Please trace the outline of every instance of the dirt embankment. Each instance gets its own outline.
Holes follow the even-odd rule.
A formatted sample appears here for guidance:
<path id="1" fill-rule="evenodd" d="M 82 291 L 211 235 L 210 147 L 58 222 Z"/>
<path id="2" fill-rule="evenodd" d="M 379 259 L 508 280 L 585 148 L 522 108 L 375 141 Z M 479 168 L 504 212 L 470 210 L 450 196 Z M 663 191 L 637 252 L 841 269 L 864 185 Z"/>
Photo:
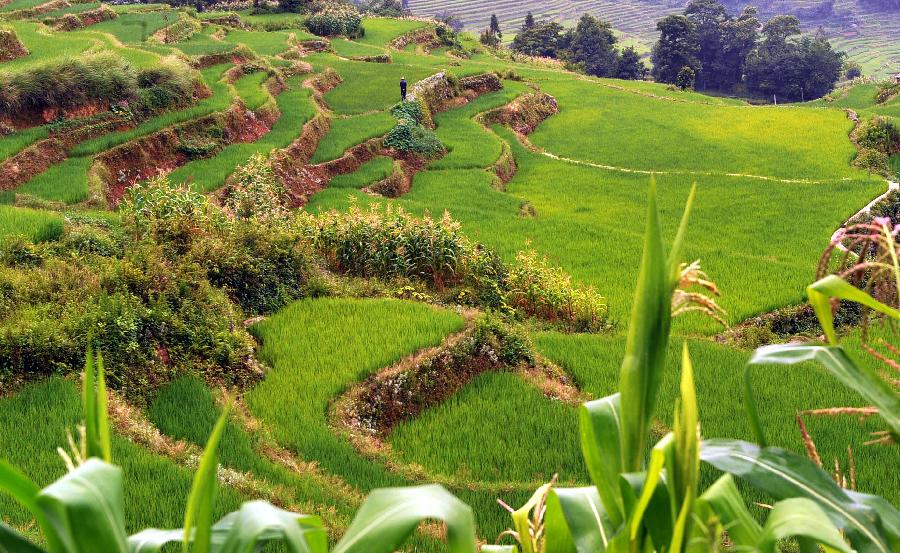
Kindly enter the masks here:
<path id="1" fill-rule="evenodd" d="M 412 44 L 416 44 L 420 46 L 427 52 L 433 49 L 439 48 L 442 44 L 435 31 L 432 26 L 427 26 L 402 35 L 392 40 L 389 44 L 390 49 L 403 50 Z"/>
<path id="2" fill-rule="evenodd" d="M 139 181 L 167 173 L 193 160 L 213 155 L 229 144 L 254 142 L 270 130 L 273 121 L 265 119 L 247 108 L 237 101 L 227 112 L 213 114 L 175 127 L 169 128 L 112 149 L 98 156 L 96 167 L 100 176 L 105 181 L 107 202 L 112 206 L 117 205 L 126 190 Z"/>

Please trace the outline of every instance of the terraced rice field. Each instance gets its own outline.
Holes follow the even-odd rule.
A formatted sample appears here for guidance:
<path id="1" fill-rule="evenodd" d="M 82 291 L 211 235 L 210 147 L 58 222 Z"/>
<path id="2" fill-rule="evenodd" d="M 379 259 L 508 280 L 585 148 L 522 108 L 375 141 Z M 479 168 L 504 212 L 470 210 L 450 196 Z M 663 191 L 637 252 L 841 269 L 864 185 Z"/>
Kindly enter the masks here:
<path id="1" fill-rule="evenodd" d="M 0 193 L 0 239 L 15 234 L 53 243 L 64 231 L 63 217 L 94 216 L 103 203 L 104 185 L 87 177 L 99 156 L 113 148 L 230 108 L 238 98 L 251 110 L 276 105 L 280 114 L 270 129 L 253 142 L 236 142 L 166 171 L 171 179 L 210 194 L 213 201 L 231 174 L 254 154 L 285 148 L 300 137 L 304 124 L 323 111 L 331 130 L 311 149 L 310 165 L 340 158 L 351 147 L 386 134 L 396 122 L 389 109 L 398 101 L 397 83 L 402 75 L 411 83 L 443 70 L 461 77 L 512 68 L 524 81 L 504 80 L 502 89 L 457 103 L 434 117 L 436 135 L 448 149 L 446 155 L 417 168 L 410 192 L 393 200 L 360 190 L 393 173 L 401 162 L 379 154 L 353 172 L 335 177 L 303 207 L 309 213 L 376 204 L 399 206 L 416 215 L 450 213 L 468 237 L 513 262 L 520 251 L 534 251 L 607 298 L 613 329 L 601 334 L 573 334 L 528 327 L 538 353 L 559 366 L 581 392 L 598 398 L 615 391 L 641 251 L 647 191 L 652 178 L 658 185 L 663 232 L 670 241 L 692 184 L 700 189 L 687 238 L 685 261 L 699 259 L 720 288 L 728 322 L 734 325 L 760 313 L 802 302 L 821 250 L 844 220 L 886 188 L 885 180 L 852 168 L 851 124 L 842 109 L 892 114 L 897 102 L 875 106 L 871 86 L 858 87 L 830 103 L 759 108 L 734 100 L 672 91 L 656 84 L 594 79 L 500 60 L 484 52 L 462 60 L 442 52 L 392 51 L 389 41 L 424 24 L 416 20 L 366 19 L 366 37 L 357 41 L 333 39 L 334 52 L 307 55 L 313 73 L 287 77 L 285 90 L 273 98 L 265 87 L 269 72 L 254 71 L 229 84 L 223 78 L 231 62 L 200 70 L 212 96 L 140 122 L 138 126 L 75 144 L 66 158 L 13 190 Z M 557 471 L 563 483 L 587 483 L 577 441 L 575 406 L 549 398 L 518 372 L 483 373 L 447 400 L 392 428 L 382 457 L 358 450 L 333 420 L 333 403 L 356 383 L 465 329 L 465 317 L 453 307 L 436 307 L 422 301 L 331 297 L 301 299 L 259 321 L 248 319 L 266 374 L 245 388 L 223 437 L 220 461 L 231 477 L 216 503 L 220 513 L 258 495 L 300 511 L 322 515 L 333 537 L 346 527 L 364 495 L 374 488 L 438 480 L 475 508 L 479 536 L 491 540 L 510 523 L 497 498 L 517 505 Z M 108 48 L 148 65 L 174 49 L 194 58 L 243 44 L 277 68 L 289 63 L 274 56 L 305 35 L 296 16 L 241 14 L 257 31 L 230 30 L 220 42 L 218 24 L 181 43 L 162 46 L 143 43 L 143 25 L 125 25 L 134 19 L 156 29 L 166 12 L 130 13 L 98 32 L 96 28 L 60 36 L 29 22 L 14 23 L 28 47 L 69 44 L 72 52 Z M 704 436 L 751 437 L 740 407 L 740 378 L 750 352 L 716 343 L 719 324 L 687 315 L 677 320 L 654 433 L 669 429 L 678 373 L 675 353 L 686 340 L 693 354 Z M 65 470 L 54 450 L 80 419 L 74 381 L 51 377 L 0 396 L 0 451 L 44 485 Z M 163 457 L 117 433 L 114 456 L 125 467 L 129 528 L 179 525 L 191 475 L 177 455 Z M 803 452 L 793 415 L 803 408 L 860 404 L 860 399 L 812 367 L 758 370 L 757 388 L 772 443 Z M 170 367 L 171 380 L 135 409 L 183 450 L 203 445 L 222 407 L 222 391 L 196 377 L 193 367 Z M 820 419 L 810 424 L 824 458 L 844 458 L 847 444 L 855 448 L 860 489 L 900 501 L 900 475 L 883 470 L 900 462 L 896 449 L 863 447 L 876 421 Z M 484 127 L 476 117 L 537 90 L 553 95 L 561 108 L 524 138 L 501 126 Z M 585 9 L 606 9 L 622 29 L 640 38 L 645 19 L 671 10 L 648 4 L 552 1 L 541 5 L 547 13 L 569 22 Z M 0 138 L 0 157 L 9 157 L 48 134 L 43 126 Z M 340 75 L 342 83 L 321 95 L 302 83 L 331 69 Z M 502 183 L 493 168 L 505 151 L 515 159 L 516 174 Z M 0 497 L 0 513 L 15 526 L 27 530 L 25 514 Z M 358 296 L 377 295 L 383 282 L 343 283 Z M 391 54 L 392 64 L 351 61 L 348 56 Z M 420 536 L 409 550 L 441 551 L 435 539 Z M 410 2 L 414 10 L 438 9 L 440 2 Z M 330 281 L 309 294 L 334 293 Z M 499 12 L 504 23 L 516 24 L 511 12 Z M 1 69 L 28 67 L 20 59 Z M 129 44 L 120 47 L 106 32 Z"/>

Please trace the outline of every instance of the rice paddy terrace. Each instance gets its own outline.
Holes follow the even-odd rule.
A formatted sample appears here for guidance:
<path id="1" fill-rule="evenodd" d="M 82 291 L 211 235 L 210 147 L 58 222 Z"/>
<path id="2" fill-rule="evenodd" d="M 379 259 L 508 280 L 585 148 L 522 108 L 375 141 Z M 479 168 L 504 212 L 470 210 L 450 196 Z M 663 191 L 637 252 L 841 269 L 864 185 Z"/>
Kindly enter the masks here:
<path id="1" fill-rule="evenodd" d="M 854 127 L 843 108 L 898 117 L 898 99 L 876 107 L 864 92 L 810 105 L 759 107 L 646 83 L 596 79 L 534 65 L 505 62 L 481 51 L 462 59 L 441 48 L 398 39 L 427 34 L 429 24 L 416 20 L 366 19 L 363 39 L 321 39 L 308 33 L 297 16 L 178 12 L 164 6 L 112 7 L 117 16 L 67 32 L 41 21 L 99 9 L 93 4 L 56 5 L 47 12 L 39 0 L 15 0 L 1 9 L 11 16 L 6 23 L 28 53 L 0 63 L 6 76 L 83 54 L 108 54 L 138 69 L 183 63 L 201 84 L 193 101 L 132 120 L 102 104 L 44 125 L 18 119 L 0 144 L 0 238 L 23 234 L 25 242 L 46 244 L 65 239 L 73 224 L 87 219 L 114 228 L 122 223 L 116 207 L 132 185 L 160 173 L 216 200 L 239 168 L 258 152 L 284 162 L 286 181 L 298 207 L 313 217 L 380 204 L 417 215 L 450 213 L 465 234 L 512 264 L 521 251 L 533 251 L 607 299 L 609 326 L 598 333 L 569 333 L 553 326 L 527 326 L 537 352 L 559 370 L 555 389 L 549 377 L 513 371 L 485 371 L 373 441 L 343 426 L 339 408 L 349 396 L 410 365 L 415 354 L 447 350 L 473 330 L 468 310 L 434 303 L 412 292 L 402 299 L 361 292 L 357 297 L 317 297 L 313 292 L 260 320 L 247 321 L 265 377 L 244 387 L 220 446 L 224 485 L 216 509 L 226 513 L 248 498 L 263 497 L 288 508 L 322 515 L 333 536 L 345 528 L 365 494 L 377 487 L 439 481 L 475 508 L 481 537 L 491 540 L 509 524 L 496 498 L 518 505 L 556 472 L 563 483 L 587 483 L 577 439 L 576 404 L 614 392 L 641 252 L 647 192 L 653 178 L 658 188 L 663 230 L 671 240 L 692 184 L 699 191 L 687 239 L 686 260 L 699 259 L 722 291 L 720 302 L 731 325 L 768 311 L 801 303 L 820 256 L 834 230 L 888 186 L 884 179 L 851 167 L 856 151 L 848 135 Z M 191 367 L 171 367 L 169 378 L 142 403 L 113 398 L 114 457 L 125 469 L 129 529 L 178 526 L 190 484 L 192 456 L 202 447 L 221 409 L 222 391 L 197 377 Z M 0 391 L 0 454 L 45 485 L 66 470 L 56 452 L 80 418 L 77 382 L 55 375 Z M 448 150 L 441 158 L 417 164 L 394 199 L 370 190 L 410 160 L 390 158 L 385 150 L 360 157 L 396 125 L 397 82 L 403 77 L 413 84 L 443 71 L 461 79 L 493 72 L 507 76 L 499 86 L 454 98 L 433 114 L 435 133 Z M 740 404 L 741 379 L 750 351 L 716 342 L 721 326 L 709 319 L 687 316 L 676 319 L 677 342 L 688 341 L 694 358 L 703 436 L 751 437 Z M 812 365 L 760 374 L 757 392 L 766 408 L 762 415 L 773 444 L 803 452 L 794 414 L 804 409 L 863 402 Z M 874 423 L 821 418 L 809 423 L 823 458 L 845 459 L 848 444 L 856 453 L 858 487 L 900 502 L 897 448 L 864 447 Z M 554 97 L 559 112 L 516 131 L 482 115 L 520 103 L 538 91 Z M 609 2 L 622 13 L 599 13 L 639 35 L 638 11 L 665 14 L 670 7 Z M 676 389 L 678 347 L 673 347 L 657 426 L 668 427 Z M 569 20 L 594 2 L 547 2 L 545 13 Z M 26 514 L 0 496 L 0 518 L 26 532 Z M 213 118 L 226 123 L 213 148 L 195 132 Z M 12 321 L 0 292 L 0 320 L 10 332 L 32 322 Z M 417 550 L 437 550 L 433 536 L 423 531 Z M 445 5 L 410 2 L 413 8 L 431 13 Z"/>
<path id="2" fill-rule="evenodd" d="M 610 22 L 625 44 L 633 44 L 641 51 L 647 52 L 658 37 L 656 22 L 667 15 L 682 12 L 686 2 L 667 0 L 630 0 L 619 2 L 604 0 L 550 1 L 516 0 L 501 2 L 486 2 L 475 0 L 409 0 L 408 4 L 413 14 L 430 17 L 443 12 L 452 13 L 464 23 L 466 29 L 479 32 L 485 28 L 492 14 L 497 14 L 504 32 L 511 39 L 521 26 L 527 12 L 531 11 L 538 20 L 545 19 L 573 25 L 582 14 L 588 13 Z M 861 63 L 865 73 L 880 78 L 896 72 L 900 62 L 900 13 L 880 10 L 868 3 L 857 0 L 836 0 L 832 11 L 816 15 L 812 12 L 823 3 L 812 0 L 776 0 L 750 4 L 760 8 L 763 19 L 779 14 L 795 14 L 799 16 L 806 30 L 810 32 L 822 27 L 836 48 L 847 52 L 850 59 Z M 736 2 L 736 10 L 744 5 Z"/>

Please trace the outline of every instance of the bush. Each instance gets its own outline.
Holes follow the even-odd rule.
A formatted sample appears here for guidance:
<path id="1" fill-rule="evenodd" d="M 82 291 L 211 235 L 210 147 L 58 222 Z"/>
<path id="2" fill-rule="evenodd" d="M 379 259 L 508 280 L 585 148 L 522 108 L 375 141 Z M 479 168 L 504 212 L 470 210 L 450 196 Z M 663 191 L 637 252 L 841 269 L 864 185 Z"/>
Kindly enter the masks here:
<path id="1" fill-rule="evenodd" d="M 890 161 L 888 155 L 875 149 L 863 148 L 858 153 L 856 157 L 853 161 L 853 165 L 870 173 L 885 174 L 890 170 Z"/>
<path id="2" fill-rule="evenodd" d="M 900 151 L 900 132 L 893 120 L 887 117 L 875 116 L 860 125 L 857 135 L 857 141 L 860 146 L 878 151 L 888 155 Z"/>
<path id="3" fill-rule="evenodd" d="M 314 34 L 320 36 L 336 36 L 340 35 L 352 38 L 360 38 L 365 34 L 362 25 L 362 19 L 358 11 L 350 6 L 335 5 L 326 7 L 320 12 L 310 16 L 306 23 L 307 28 Z"/>
<path id="4" fill-rule="evenodd" d="M 413 100 L 405 101 L 399 103 L 392 108 L 391 113 L 394 117 L 402 121 L 407 121 L 416 124 L 422 124 L 425 119 L 425 113 L 421 104 L 417 101 Z"/>
<path id="5" fill-rule="evenodd" d="M 226 191 L 226 198 L 223 206 L 239 220 L 250 220 L 260 222 L 280 222 L 286 220 L 290 213 L 290 200 L 284 186 L 276 177 L 268 161 L 263 155 L 255 153 L 246 164 L 238 167 L 231 178 L 232 182 Z"/>
<path id="6" fill-rule="evenodd" d="M 413 153 L 431 159 L 439 157 L 446 151 L 444 146 L 431 130 L 407 120 L 401 120 L 388 134 L 384 141 L 384 146 L 403 152 Z"/>

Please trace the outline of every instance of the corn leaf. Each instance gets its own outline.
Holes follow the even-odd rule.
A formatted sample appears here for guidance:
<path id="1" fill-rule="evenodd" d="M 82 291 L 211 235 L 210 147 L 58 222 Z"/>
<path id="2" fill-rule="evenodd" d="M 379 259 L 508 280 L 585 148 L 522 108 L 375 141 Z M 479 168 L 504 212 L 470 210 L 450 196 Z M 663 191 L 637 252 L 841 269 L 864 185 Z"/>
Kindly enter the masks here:
<path id="1" fill-rule="evenodd" d="M 185 533 L 183 529 L 171 530 L 165 530 L 148 528 L 128 538 L 129 553 L 156 553 L 160 551 L 164 545 L 183 541 Z"/>
<path id="2" fill-rule="evenodd" d="M 800 497 L 807 498 L 817 503 L 837 527 L 844 531 L 854 548 L 861 553 L 890 553 L 896 538 L 884 531 L 897 523 L 891 520 L 887 525 L 882 523 L 881 514 L 870 506 L 853 498 L 837 485 L 827 473 L 807 458 L 778 448 L 760 448 L 754 444 L 735 440 L 716 439 L 704 441 L 701 450 L 702 460 L 718 469 L 745 480 L 758 489 L 778 500 Z"/>
<path id="3" fill-rule="evenodd" d="M 544 484 L 535 491 L 526 503 L 512 514 L 513 523 L 515 530 L 520 537 L 520 545 L 523 553 L 537 553 L 531 539 L 530 518 L 531 512 L 540 501 L 547 493 L 550 488 L 550 484 Z"/>
<path id="4" fill-rule="evenodd" d="M 856 364 L 840 347 L 800 344 L 787 344 L 766 346 L 757 349 L 749 362 L 751 365 L 772 364 L 795 364 L 807 361 L 817 361 L 844 385 L 856 391 L 879 410 L 879 414 L 888 424 L 893 435 L 900 440 L 900 398 L 889 385 L 870 369 Z"/>
<path id="5" fill-rule="evenodd" d="M 620 394 L 615 394 L 601 399 L 584 403 L 579 409 L 581 447 L 587 468 L 605 509 L 606 514 L 615 526 L 622 524 L 624 517 L 624 508 L 618 485 L 618 475 L 622 471 L 621 436 L 623 432 L 621 419 Z"/>
<path id="6" fill-rule="evenodd" d="M 721 477 L 698 498 L 697 505 L 698 510 L 703 511 L 706 507 L 714 515 L 718 522 L 728 533 L 730 541 L 738 548 L 750 550 L 758 544 L 762 535 L 762 528 L 747 508 L 742 496 L 730 474 L 726 474 Z"/>
<path id="7" fill-rule="evenodd" d="M 756 548 L 762 553 L 778 553 L 777 542 L 784 539 L 796 537 L 804 537 L 809 541 L 819 543 L 838 551 L 849 553 L 850 549 L 846 544 L 841 535 L 818 505 L 814 501 L 804 498 L 791 498 L 776 503 L 762 530 L 759 543 Z"/>
<path id="8" fill-rule="evenodd" d="M 97 380 L 96 413 L 96 432 L 99 449 L 98 453 L 101 459 L 108 463 L 112 463 L 111 444 L 111 439 L 107 401 L 107 391 L 105 377 L 105 369 L 102 354 L 98 351 L 97 360 Z"/>
<path id="9" fill-rule="evenodd" d="M 59 535 L 67 536 L 66 542 L 72 544 L 72 551 L 102 551 L 106 553 L 127 553 L 128 549 L 125 529 L 122 475 L 121 469 L 93 457 L 37 494 L 37 503 Z"/>
<path id="10" fill-rule="evenodd" d="M 829 300 L 831 298 L 855 302 L 886 315 L 894 319 L 900 319 L 900 310 L 895 309 L 873 298 L 867 293 L 844 280 L 836 275 L 829 275 L 807 287 L 807 294 L 809 301 L 815 312 L 823 329 L 829 344 L 834 346 L 838 343 L 834 327 L 832 310 Z"/>
<path id="11" fill-rule="evenodd" d="M 663 371 L 670 326 L 671 298 L 672 291 L 662 242 L 656 202 L 656 182 L 651 180 L 642 258 L 628 329 L 625 354 L 620 371 L 621 414 L 622 418 L 621 448 L 624 470 L 630 472 L 640 471 L 644 452 L 649 433 L 649 428 Z"/>
<path id="12" fill-rule="evenodd" d="M 216 483 L 218 468 L 217 448 L 227 421 L 231 405 L 229 404 L 223 411 L 216 424 L 208 440 L 193 481 L 192 488 L 185 514 L 183 549 L 183 553 L 211 553 L 212 515 L 216 489 Z M 193 548 L 190 547 L 190 542 L 193 537 Z"/>
<path id="13" fill-rule="evenodd" d="M 436 519 L 446 523 L 448 544 L 450 553 L 471 553 L 475 551 L 475 541 L 474 520 L 471 508 L 437 484 L 413 487 L 380 489 L 373 491 L 357 513 L 346 533 L 334 549 L 332 553 L 392 553 L 398 549 L 425 519 Z"/>
<path id="14" fill-rule="evenodd" d="M 95 457 L 102 458 L 100 442 L 98 434 L 97 413 L 97 403 L 96 399 L 97 395 L 95 379 L 96 377 L 96 369 L 94 352 L 92 346 L 88 346 L 83 375 L 82 404 L 83 404 L 85 431 L 85 447 L 88 457 Z"/>
<path id="15" fill-rule="evenodd" d="M 514 545 L 484 545 L 480 548 L 481 553 L 517 553 L 519 552 L 518 548 Z"/>
<path id="16" fill-rule="evenodd" d="M 7 525 L 0 521 L 0 552 L 7 553 L 45 553 L 44 550 L 33 544 L 23 536 Z"/>
<path id="17" fill-rule="evenodd" d="M 673 433 L 667 433 L 654 447 L 651 451 L 651 455 L 642 491 L 631 514 L 630 523 L 630 540 L 636 540 L 640 529 L 643 525 L 645 514 L 653 496 L 667 463 L 671 466 L 671 460 L 674 454 L 674 437 Z M 653 513 L 652 519 L 657 525 L 663 516 L 671 521 L 674 517 L 674 503 L 671 509 Z M 669 543 L 669 539 L 664 541 L 665 545 Z"/>
<path id="18" fill-rule="evenodd" d="M 687 341 L 683 345 L 680 397 L 676 404 L 674 420 L 674 455 L 668 471 L 670 482 L 669 488 L 677 516 L 669 551 L 681 551 L 684 541 L 690 534 L 691 516 L 699 482 L 700 459 L 699 454 L 700 445 L 699 418 L 692 364 L 690 358 Z"/>
<path id="19" fill-rule="evenodd" d="M 6 492 L 32 515 L 44 534 L 50 553 L 61 553 L 72 549 L 71 541 L 64 539 L 66 535 L 60 536 L 37 502 L 37 497 L 40 492 L 40 488 L 26 476 L 17 469 L 0 458 L 0 491 Z"/>
<path id="20" fill-rule="evenodd" d="M 239 510 L 216 524 L 216 530 L 229 529 L 222 546 L 214 548 L 217 553 L 253 553 L 263 541 L 278 540 L 292 553 L 327 553 L 327 538 L 321 520 L 317 517 L 293 513 L 279 509 L 264 501 L 245 502 Z"/>
<path id="21" fill-rule="evenodd" d="M 545 522 L 547 541 L 547 553 L 565 553 L 574 550 L 580 553 L 602 553 L 606 550 L 614 529 L 606 515 L 604 508 L 596 487 L 582 487 L 580 488 L 554 488 L 548 501 Z"/>

